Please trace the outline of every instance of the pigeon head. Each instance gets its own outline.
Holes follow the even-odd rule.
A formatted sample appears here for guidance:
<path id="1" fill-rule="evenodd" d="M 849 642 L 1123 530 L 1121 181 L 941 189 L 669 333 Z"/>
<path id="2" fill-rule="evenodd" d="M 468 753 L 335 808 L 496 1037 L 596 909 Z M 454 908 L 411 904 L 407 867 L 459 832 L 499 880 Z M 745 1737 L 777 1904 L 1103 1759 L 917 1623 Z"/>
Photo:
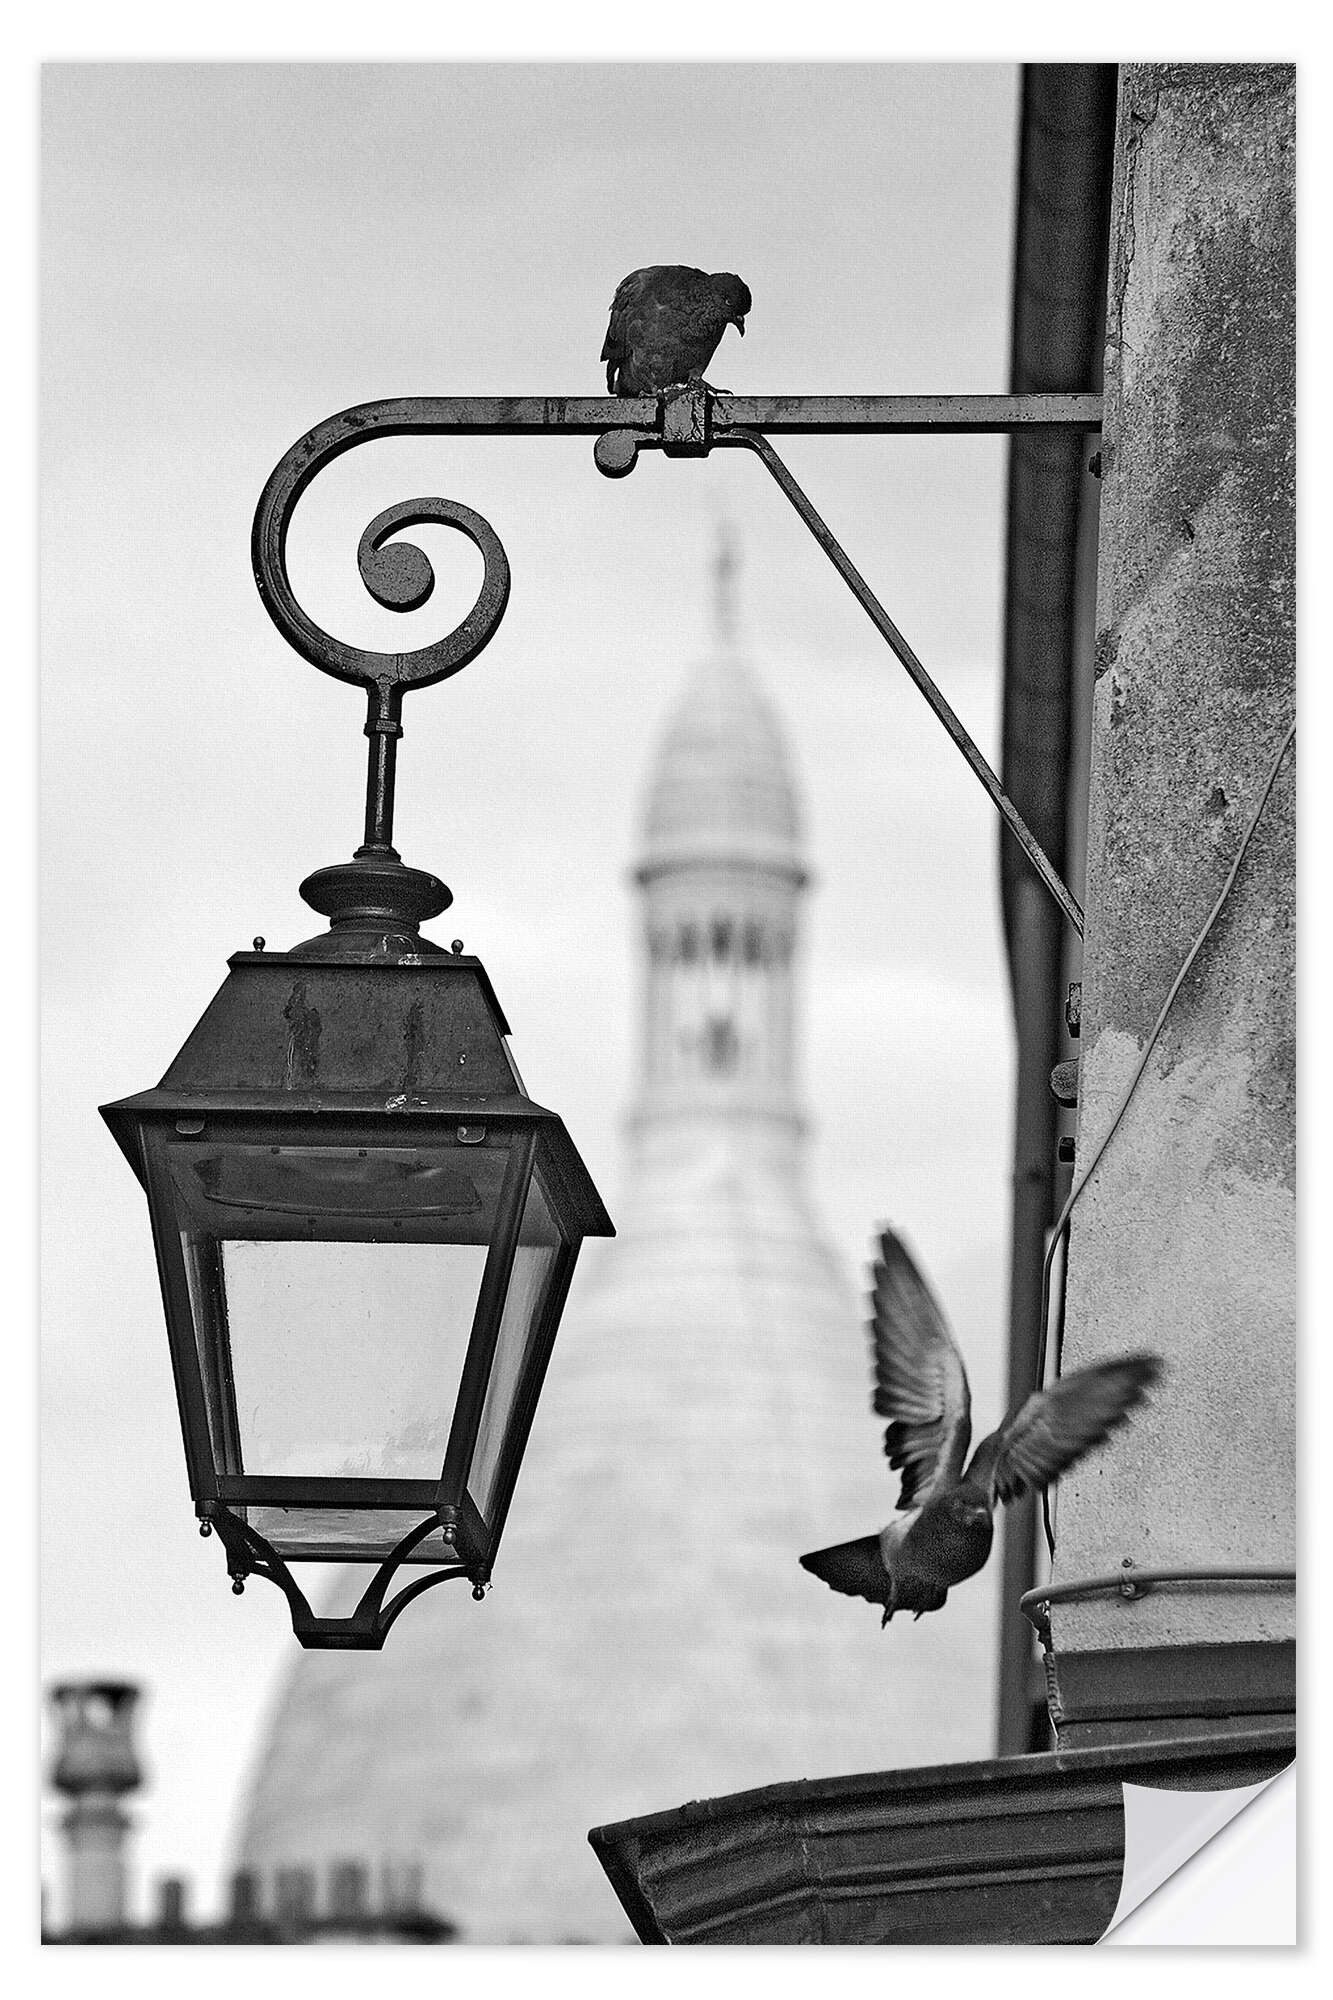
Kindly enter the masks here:
<path id="1" fill-rule="evenodd" d="M 972 1481 L 963 1480 L 947 1497 L 948 1510 L 961 1524 L 970 1525 L 983 1521 L 990 1522 L 992 1509 L 986 1492 Z"/>
<path id="2" fill-rule="evenodd" d="M 734 273 L 715 273 L 710 275 L 710 281 L 719 299 L 726 309 L 729 322 L 735 326 L 743 338 L 745 330 L 744 319 L 752 307 L 751 295 L 747 285 Z"/>

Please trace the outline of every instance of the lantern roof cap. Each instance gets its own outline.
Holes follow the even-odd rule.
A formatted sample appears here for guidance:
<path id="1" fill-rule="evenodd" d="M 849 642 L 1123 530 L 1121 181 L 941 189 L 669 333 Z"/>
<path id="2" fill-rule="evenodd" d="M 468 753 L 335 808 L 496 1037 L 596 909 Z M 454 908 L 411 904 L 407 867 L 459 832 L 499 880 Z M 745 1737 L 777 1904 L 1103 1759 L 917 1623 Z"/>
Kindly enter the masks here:
<path id="1" fill-rule="evenodd" d="M 546 1128 L 585 1234 L 614 1234 L 603 1203 L 560 1117 L 529 1098 L 507 1045 L 508 1026 L 483 965 L 469 954 L 445 954 L 368 963 L 252 951 L 233 954 L 224 982 L 156 1087 L 102 1107 L 102 1113 L 132 1167 L 143 1178 L 137 1127 L 146 1118 L 230 1117 L 455 1119 L 461 1124 L 512 1123 Z"/>

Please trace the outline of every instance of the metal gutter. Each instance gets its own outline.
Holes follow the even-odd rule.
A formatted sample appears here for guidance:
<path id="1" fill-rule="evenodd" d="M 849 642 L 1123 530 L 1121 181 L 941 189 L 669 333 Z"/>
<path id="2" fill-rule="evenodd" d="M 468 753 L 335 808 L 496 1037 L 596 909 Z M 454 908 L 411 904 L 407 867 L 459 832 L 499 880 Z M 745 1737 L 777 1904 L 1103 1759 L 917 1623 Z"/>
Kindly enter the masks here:
<path id="1" fill-rule="evenodd" d="M 786 1783 L 592 1829 L 589 1839 L 641 1941 L 650 1944 L 1065 1944 L 1094 1942 L 1109 1924 L 1119 1896 L 1125 1853 L 1123 1781 L 1165 1789 L 1218 1789 L 1260 1782 L 1284 1768 L 1295 1752 L 1291 1717 L 1256 1716 L 1201 1743 L 1197 1736 L 1048 1753 L 1005 1760 Z"/>
<path id="2" fill-rule="evenodd" d="M 1078 666 L 1090 657 L 1096 556 L 1096 483 L 1087 469 L 1095 436 L 1051 432 L 1013 436 L 1009 457 L 1001 781 L 1064 880 L 1080 894 L 1084 841 L 1070 823 L 1086 812 L 1086 705 L 1077 695 Z M 1010 384 L 1015 394 L 1100 386 L 1116 81 L 1116 65 L 1040 64 L 1025 66 L 1022 76 Z M 1065 986 L 1079 964 L 1067 958 L 1064 926 L 1004 834 L 999 841 L 1000 884 L 1017 1038 L 1007 1392 L 1011 1408 L 1034 1387 L 1040 1338 L 1041 1267 L 1057 1205 L 1059 1111 L 1050 1089 L 1050 1071 L 1067 1049 L 1062 1019 Z M 1035 1581 L 1037 1514 L 1031 1497 L 1008 1508 L 1004 1517 L 997 1747 L 1002 1756 L 1042 1747 L 1043 1683 L 1031 1632 L 1017 1608 Z"/>

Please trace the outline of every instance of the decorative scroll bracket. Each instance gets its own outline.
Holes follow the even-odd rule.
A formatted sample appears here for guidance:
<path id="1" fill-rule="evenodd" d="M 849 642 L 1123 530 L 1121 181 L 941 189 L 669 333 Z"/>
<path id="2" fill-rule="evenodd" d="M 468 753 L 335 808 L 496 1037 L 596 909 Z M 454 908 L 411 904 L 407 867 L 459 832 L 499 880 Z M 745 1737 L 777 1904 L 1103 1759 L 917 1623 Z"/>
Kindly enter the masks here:
<path id="1" fill-rule="evenodd" d="M 430 562 L 418 547 L 391 539 L 405 528 L 430 522 L 459 528 L 481 551 L 485 566 L 482 588 L 470 614 L 444 638 L 415 652 L 384 654 L 346 645 L 318 627 L 297 604 L 286 569 L 286 540 L 295 505 L 315 475 L 343 453 L 375 438 L 411 435 L 592 435 L 596 465 L 608 478 L 628 475 L 642 449 L 660 449 L 668 457 L 701 457 L 718 447 L 746 448 L 759 456 L 926 699 L 1079 936 L 1083 914 L 968 732 L 768 440 L 774 435 L 1010 434 L 1032 429 L 1095 432 L 1101 427 L 1101 397 L 1094 395 L 742 398 L 687 384 L 656 398 L 404 398 L 361 405 L 325 420 L 296 443 L 275 468 L 259 501 L 252 536 L 252 562 L 261 598 L 278 629 L 298 653 L 325 672 L 367 688 L 369 748 L 365 842 L 353 862 L 311 876 L 302 893 L 338 923 L 360 921 L 369 903 L 377 925 L 397 923 L 413 937 L 424 906 L 447 907 L 449 892 L 433 878 L 402 867 L 392 844 L 394 770 L 403 692 L 445 678 L 475 658 L 493 636 L 510 591 L 507 558 L 489 523 L 457 502 L 436 498 L 404 502 L 375 517 L 361 538 L 358 556 L 363 582 L 379 604 L 403 612 L 425 604 L 435 584 Z"/>

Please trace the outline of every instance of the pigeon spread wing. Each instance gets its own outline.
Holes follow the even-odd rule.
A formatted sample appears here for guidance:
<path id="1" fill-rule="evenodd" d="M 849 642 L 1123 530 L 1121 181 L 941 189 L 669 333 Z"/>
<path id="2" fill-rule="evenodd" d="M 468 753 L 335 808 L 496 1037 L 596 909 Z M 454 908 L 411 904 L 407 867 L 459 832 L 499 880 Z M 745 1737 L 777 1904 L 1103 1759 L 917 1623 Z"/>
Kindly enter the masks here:
<path id="1" fill-rule="evenodd" d="M 1103 1440 L 1143 1398 L 1162 1370 L 1157 1356 L 1143 1352 L 1079 1369 L 1029 1397 L 1007 1422 L 980 1443 L 967 1475 L 989 1489 L 996 1500 L 1007 1503 L 1030 1488 L 1038 1491 Z"/>
<path id="2" fill-rule="evenodd" d="M 881 1555 L 879 1535 L 871 1534 L 854 1540 L 801 1556 L 801 1565 L 835 1590 L 844 1594 L 863 1597 L 874 1603 L 887 1604 L 890 1584 Z"/>
<path id="3" fill-rule="evenodd" d="M 959 1478 L 971 1435 L 970 1394 L 963 1358 L 931 1293 L 900 1238 L 886 1226 L 873 1272 L 871 1331 L 875 1376 L 874 1413 L 889 1420 L 884 1445 L 891 1467 L 903 1470 L 898 1508 L 920 1507 L 935 1490 Z"/>

